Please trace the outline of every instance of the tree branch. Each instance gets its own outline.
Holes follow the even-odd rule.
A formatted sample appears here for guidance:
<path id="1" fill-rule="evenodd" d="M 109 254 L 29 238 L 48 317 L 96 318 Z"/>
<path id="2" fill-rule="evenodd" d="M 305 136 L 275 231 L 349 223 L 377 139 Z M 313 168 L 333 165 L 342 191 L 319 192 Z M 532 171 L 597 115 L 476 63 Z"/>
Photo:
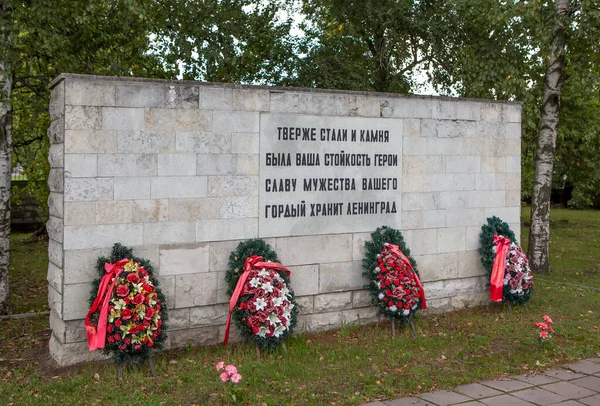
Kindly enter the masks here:
<path id="1" fill-rule="evenodd" d="M 35 142 L 43 139 L 43 135 L 41 135 L 28 140 L 27 140 L 17 143 L 13 143 L 13 149 L 22 147 L 27 146 Z"/>

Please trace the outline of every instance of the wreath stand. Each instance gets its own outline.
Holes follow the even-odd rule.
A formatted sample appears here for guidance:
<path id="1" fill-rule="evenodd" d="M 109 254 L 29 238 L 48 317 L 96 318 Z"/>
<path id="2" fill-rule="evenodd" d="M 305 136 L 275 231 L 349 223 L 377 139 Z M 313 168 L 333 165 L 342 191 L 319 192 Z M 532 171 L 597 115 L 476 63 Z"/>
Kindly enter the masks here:
<path id="1" fill-rule="evenodd" d="M 154 380 L 158 379 L 156 374 L 155 369 L 152 358 L 148 358 L 148 364 L 153 378 Z M 120 382 L 123 378 L 123 365 L 125 364 L 117 364 L 117 376 Z"/>
<path id="2" fill-rule="evenodd" d="M 392 319 L 391 322 L 392 333 L 392 337 L 395 337 L 396 335 L 396 323 L 395 319 Z M 409 324 L 411 328 L 412 329 L 413 337 L 417 337 L 417 333 L 412 318 L 409 323 Z"/>
<path id="3" fill-rule="evenodd" d="M 509 313 L 509 314 L 513 315 L 513 309 L 511 304 L 510 301 L 506 301 L 507 307 L 508 305 Z M 523 306 L 528 313 L 530 313 L 530 311 L 528 307 L 527 303 L 523 303 Z"/>
<path id="4" fill-rule="evenodd" d="M 255 343 L 255 349 L 257 358 L 260 362 L 261 358 L 261 352 L 259 347 L 258 344 Z M 281 347 L 286 355 L 288 354 L 288 350 L 284 341 L 281 344 Z"/>

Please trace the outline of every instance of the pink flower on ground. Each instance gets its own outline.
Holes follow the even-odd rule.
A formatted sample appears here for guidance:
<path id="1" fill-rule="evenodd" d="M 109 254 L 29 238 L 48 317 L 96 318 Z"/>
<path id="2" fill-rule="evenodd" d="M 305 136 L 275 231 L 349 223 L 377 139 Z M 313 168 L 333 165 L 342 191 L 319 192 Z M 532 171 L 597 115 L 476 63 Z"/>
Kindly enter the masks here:
<path id="1" fill-rule="evenodd" d="M 224 367 L 224 363 L 225 362 L 221 361 L 217 363 L 216 366 L 215 365 L 217 371 L 219 371 L 223 369 Z"/>
<path id="2" fill-rule="evenodd" d="M 543 316 L 543 320 L 549 324 L 553 324 L 553 322 L 551 318 L 549 316 L 545 315 Z"/>
<path id="3" fill-rule="evenodd" d="M 222 382 L 226 382 L 229 381 L 230 376 L 229 373 L 225 372 L 224 372 L 220 374 L 220 379 Z"/>
<path id="4" fill-rule="evenodd" d="M 231 382 L 235 384 L 239 383 L 242 379 L 242 377 L 239 373 L 235 373 L 231 375 Z"/>
<path id="5" fill-rule="evenodd" d="M 238 372 L 235 366 L 233 365 L 229 365 L 225 366 L 225 371 L 230 374 L 236 374 Z"/>
<path id="6" fill-rule="evenodd" d="M 548 331 L 545 331 L 543 330 L 539 332 L 539 337 L 543 339 L 547 339 L 549 334 Z"/>

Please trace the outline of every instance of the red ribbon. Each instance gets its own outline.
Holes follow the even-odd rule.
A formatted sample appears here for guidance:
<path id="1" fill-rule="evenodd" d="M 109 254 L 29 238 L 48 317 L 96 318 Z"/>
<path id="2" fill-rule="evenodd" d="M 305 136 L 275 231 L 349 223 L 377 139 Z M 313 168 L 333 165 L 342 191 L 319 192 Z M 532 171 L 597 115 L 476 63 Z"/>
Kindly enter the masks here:
<path id="1" fill-rule="evenodd" d="M 123 270 L 123 265 L 129 262 L 129 259 L 123 259 L 113 264 L 105 263 L 105 269 L 106 273 L 102 278 L 99 286 L 97 295 L 92 305 L 85 318 L 85 324 L 89 350 L 93 351 L 97 349 L 104 348 L 105 344 L 109 302 L 112 296 L 112 293 L 119 275 Z M 97 327 L 92 323 L 90 318 L 100 307 L 100 313 Z"/>
<path id="2" fill-rule="evenodd" d="M 490 284 L 490 300 L 497 302 L 502 302 L 503 282 L 505 271 L 507 251 L 511 243 L 511 240 L 500 235 L 495 235 L 493 239 L 494 244 L 496 244 L 496 254 L 491 275 Z"/>
<path id="3" fill-rule="evenodd" d="M 417 286 L 420 290 L 419 297 L 421 304 L 421 308 L 426 311 L 427 308 L 426 301 L 423 287 L 417 274 L 414 270 L 412 265 L 409 259 L 402 252 L 397 245 L 388 244 L 388 250 L 393 253 L 396 253 L 400 258 L 406 265 L 413 274 Z"/>
<path id="4" fill-rule="evenodd" d="M 284 271 L 287 275 L 289 277 L 291 273 L 286 267 L 279 263 L 273 262 L 262 262 L 262 257 L 254 255 L 247 258 L 244 265 L 244 271 L 238 280 L 235 288 L 230 300 L 228 316 L 225 329 L 224 341 L 223 345 L 226 346 L 228 341 L 230 329 L 231 315 L 233 310 L 237 304 L 240 295 L 251 270 L 254 268 L 265 268 L 280 271 Z"/>

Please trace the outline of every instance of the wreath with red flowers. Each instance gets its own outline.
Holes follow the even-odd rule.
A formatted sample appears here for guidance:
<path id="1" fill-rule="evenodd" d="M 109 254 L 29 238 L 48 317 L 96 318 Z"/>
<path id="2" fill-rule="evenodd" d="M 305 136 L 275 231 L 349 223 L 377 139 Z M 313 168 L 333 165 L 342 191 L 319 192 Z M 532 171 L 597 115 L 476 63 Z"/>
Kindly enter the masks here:
<path id="1" fill-rule="evenodd" d="M 479 250 L 482 264 L 490 276 L 491 276 L 496 254 L 496 244 L 494 244 L 494 236 L 499 235 L 508 238 L 511 242 L 506 254 L 505 272 L 503 282 L 502 301 L 517 305 L 522 305 L 526 303 L 530 300 L 533 287 L 533 279 L 526 255 L 516 240 L 515 235 L 508 225 L 499 218 L 494 216 L 487 219 L 486 223 L 482 227 L 480 235 L 480 246 Z"/>
<path id="2" fill-rule="evenodd" d="M 128 362 L 133 363 L 140 363 L 151 357 L 154 349 L 162 349 L 166 336 L 168 316 L 165 297 L 159 288 L 158 282 L 153 276 L 153 269 L 150 261 L 133 256 L 132 249 L 117 243 L 113 247 L 110 258 L 102 257 L 97 260 L 97 269 L 99 276 L 93 283 L 89 301 L 91 307 L 97 297 L 102 278 L 106 275 L 105 264 L 119 264 L 122 269 L 114 281 L 114 288 L 109 299 L 106 326 L 106 341 L 102 351 L 107 355 L 112 355 L 116 363 L 121 364 Z M 100 312 L 96 311 L 89 318 L 94 325 L 98 324 Z"/>
<path id="3" fill-rule="evenodd" d="M 415 315 L 417 311 L 424 306 L 424 296 L 423 289 L 418 278 L 418 273 L 415 260 L 410 256 L 410 251 L 406 245 L 400 231 L 383 225 L 371 234 L 371 240 L 365 242 L 365 256 L 363 260 L 364 277 L 371 281 L 363 287 L 370 292 L 373 304 L 378 305 L 380 313 L 392 320 L 409 323 Z"/>
<path id="4" fill-rule="evenodd" d="M 290 280 L 288 275 L 284 270 L 272 269 L 268 267 L 252 266 L 248 273 L 236 304 L 231 313 L 231 317 L 246 341 L 252 341 L 263 349 L 272 349 L 280 345 L 289 337 L 297 323 L 298 307 L 296 303 L 294 293 L 290 287 Z M 279 263 L 277 255 L 270 245 L 260 239 L 251 239 L 240 243 L 236 249 L 230 254 L 228 271 L 226 273 L 226 281 L 228 285 L 228 294 L 232 295 L 244 270 L 247 258 L 261 257 L 263 263 Z"/>

